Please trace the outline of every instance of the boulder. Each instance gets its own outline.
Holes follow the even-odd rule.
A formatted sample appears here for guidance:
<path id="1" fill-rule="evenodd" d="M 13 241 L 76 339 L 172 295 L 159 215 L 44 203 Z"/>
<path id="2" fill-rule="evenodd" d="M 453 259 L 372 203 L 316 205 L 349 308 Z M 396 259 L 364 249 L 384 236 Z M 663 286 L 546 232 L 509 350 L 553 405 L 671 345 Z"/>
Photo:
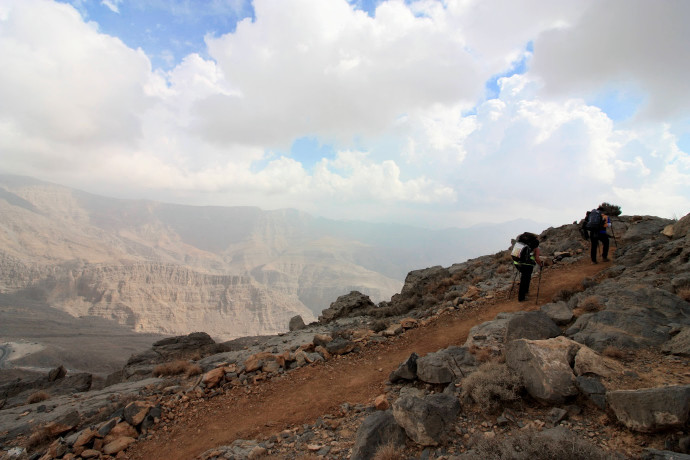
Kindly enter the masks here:
<path id="1" fill-rule="evenodd" d="M 687 422 L 690 415 L 690 385 L 678 385 L 650 389 L 632 390 L 621 390 L 608 392 L 606 397 L 607 403 L 619 421 L 632 430 L 643 432 L 652 432 L 681 427 Z"/>
<path id="2" fill-rule="evenodd" d="M 690 324 L 690 304 L 668 291 L 645 287 L 621 288 L 620 283 L 609 283 L 598 288 L 608 296 L 605 310 L 580 316 L 577 320 L 566 332 L 566 336 L 599 352 L 608 346 L 634 349 L 653 346 L 659 346 L 670 340 L 674 324 Z"/>
<path id="3" fill-rule="evenodd" d="M 605 410 L 606 406 L 606 388 L 597 377 L 591 376 L 578 376 L 576 379 L 576 384 L 580 392 L 588 398 L 601 410 Z"/>
<path id="4" fill-rule="evenodd" d="M 127 405 L 124 409 L 123 414 L 124 419 L 131 425 L 135 427 L 139 425 L 144 419 L 148 413 L 150 409 L 154 406 L 151 402 L 145 401 L 133 401 Z"/>
<path id="5" fill-rule="evenodd" d="M 368 460 L 373 458 L 379 446 L 390 443 L 397 447 L 405 446 L 406 440 L 406 435 L 404 430 L 396 421 L 391 411 L 379 411 L 365 418 L 357 431 L 354 444 L 350 458 L 352 460 Z"/>
<path id="6" fill-rule="evenodd" d="M 399 365 L 399 366 L 396 370 L 392 371 L 389 377 L 390 382 L 393 383 L 397 382 L 401 380 L 415 380 L 417 377 L 417 365 L 418 355 L 413 352 L 407 360 Z"/>
<path id="7" fill-rule="evenodd" d="M 664 344 L 661 348 L 663 352 L 681 356 L 690 357 L 690 326 L 684 326 L 672 339 Z"/>
<path id="8" fill-rule="evenodd" d="M 352 351 L 356 347 L 356 343 L 342 338 L 337 338 L 325 345 L 326 350 L 331 354 L 341 355 L 346 354 Z"/>
<path id="9" fill-rule="evenodd" d="M 405 431 L 408 437 L 418 444 L 425 446 L 435 446 L 440 444 L 452 426 L 459 413 L 461 408 L 457 397 L 443 393 L 434 394 L 421 398 L 413 396 L 405 396 L 397 399 L 393 404 L 392 410 L 395 420 Z"/>
<path id="10" fill-rule="evenodd" d="M 575 357 L 574 366 L 574 371 L 577 376 L 592 374 L 606 378 L 610 378 L 618 375 L 622 375 L 625 369 L 623 365 L 610 358 L 602 356 L 586 346 L 581 346 Z"/>
<path id="11" fill-rule="evenodd" d="M 541 311 L 530 311 L 532 312 L 499 313 L 494 320 L 486 322 L 472 328 L 464 345 L 468 348 L 474 347 L 482 349 L 488 349 L 497 354 L 501 353 L 506 343 L 512 340 L 523 338 L 533 340 L 547 339 L 561 335 L 561 331 L 554 321 Z"/>
<path id="12" fill-rule="evenodd" d="M 318 321 L 325 324 L 339 318 L 363 315 L 368 309 L 377 307 L 370 299 L 369 296 L 363 294 L 357 291 L 351 291 L 349 294 L 343 295 L 337 298 L 335 302 L 331 303 L 329 308 L 323 310 L 321 315 L 318 317 Z"/>
<path id="13" fill-rule="evenodd" d="M 510 342 L 506 348 L 506 363 L 508 367 L 520 375 L 529 394 L 536 399 L 546 404 L 561 404 L 569 398 L 577 395 L 578 391 L 571 365 L 581 345 L 564 337 L 559 337 L 554 339 L 544 340 L 533 340 L 521 339 Z"/>
<path id="14" fill-rule="evenodd" d="M 297 316 L 292 317 L 289 322 L 289 331 L 297 331 L 305 328 L 306 326 L 301 316 L 297 314 Z"/>
<path id="15" fill-rule="evenodd" d="M 406 278 L 402 289 L 400 295 L 404 298 L 416 296 L 423 297 L 426 293 L 427 287 L 451 276 L 451 274 L 449 270 L 440 266 L 436 266 L 428 268 L 409 272 Z"/>
<path id="16" fill-rule="evenodd" d="M 563 300 L 558 302 L 545 304 L 540 309 L 543 313 L 547 315 L 553 322 L 560 326 L 568 324 L 573 320 L 574 316 L 572 311 Z"/>
<path id="17" fill-rule="evenodd" d="M 131 437 L 121 437 L 107 444 L 103 448 L 103 453 L 111 456 L 115 455 L 119 452 L 124 450 L 136 441 L 136 439 Z"/>
<path id="18" fill-rule="evenodd" d="M 417 378 L 427 383 L 440 384 L 444 384 L 459 380 L 465 377 L 475 369 L 478 364 L 474 356 L 470 353 L 466 347 L 451 346 L 449 348 L 430 353 L 423 357 L 417 359 L 416 363 L 417 367 Z"/>

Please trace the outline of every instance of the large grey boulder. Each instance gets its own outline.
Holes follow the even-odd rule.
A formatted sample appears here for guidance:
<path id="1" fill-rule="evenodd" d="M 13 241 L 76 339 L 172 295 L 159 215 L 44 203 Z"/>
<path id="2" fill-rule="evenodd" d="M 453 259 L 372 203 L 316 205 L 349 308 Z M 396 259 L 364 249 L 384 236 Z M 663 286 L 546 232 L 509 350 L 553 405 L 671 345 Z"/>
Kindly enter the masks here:
<path id="1" fill-rule="evenodd" d="M 684 326 L 672 339 L 664 344 L 661 348 L 663 352 L 686 357 L 690 356 L 690 326 Z"/>
<path id="2" fill-rule="evenodd" d="M 364 315 L 368 309 L 377 307 L 369 297 L 358 291 L 351 291 L 350 293 L 339 297 L 335 301 L 330 304 L 329 308 L 324 309 L 318 319 L 319 322 L 325 324 L 339 318 Z"/>
<path id="3" fill-rule="evenodd" d="M 690 385 L 677 385 L 672 386 L 648 389 L 634 390 L 621 390 L 608 392 L 606 397 L 607 403 L 619 421 L 632 430 L 643 432 L 652 432 L 681 427 L 687 422 L 690 415 Z"/>
<path id="4" fill-rule="evenodd" d="M 549 404 L 560 404 L 579 393 L 572 367 L 576 354 L 581 345 L 564 337 L 559 337 L 554 339 L 544 340 L 531 340 L 521 339 L 510 342 L 506 348 L 506 363 L 510 369 L 518 373 L 523 380 L 526 389 L 531 396 L 540 401 Z"/>
<path id="5" fill-rule="evenodd" d="M 558 302 L 550 303 L 543 305 L 540 309 L 540 311 L 547 315 L 553 322 L 560 326 L 568 324 L 573 320 L 574 316 L 572 311 L 563 300 Z"/>
<path id="6" fill-rule="evenodd" d="M 400 397 L 392 404 L 392 411 L 397 423 L 403 427 L 408 437 L 418 444 L 425 446 L 435 446 L 441 443 L 458 415 L 461 408 L 457 397 L 441 393 L 426 396 L 422 398 L 411 396 Z"/>
<path id="7" fill-rule="evenodd" d="M 417 359 L 416 363 L 417 369 L 417 378 L 427 383 L 440 384 L 448 383 L 459 380 L 467 376 L 476 368 L 478 364 L 474 356 L 470 353 L 466 347 L 451 346 L 449 348 L 430 353 L 423 357 Z"/>
<path id="8" fill-rule="evenodd" d="M 561 330 L 547 314 L 541 311 L 529 311 L 531 312 L 499 313 L 494 320 L 483 323 L 472 328 L 464 345 L 468 348 L 474 347 L 482 349 L 488 349 L 496 354 L 500 354 L 506 343 L 516 339 L 523 339 L 538 340 L 556 337 L 562 334 Z"/>
<path id="9" fill-rule="evenodd" d="M 402 289 L 400 295 L 403 297 L 417 296 L 422 297 L 426 292 L 426 287 L 432 284 L 437 283 L 442 280 L 451 276 L 450 271 L 444 267 L 438 266 L 412 271 L 407 275 Z"/>
<path id="10" fill-rule="evenodd" d="M 292 317 L 289 322 L 289 331 L 297 331 L 305 328 L 306 326 L 303 319 L 300 315 L 299 315 Z"/>
<path id="11" fill-rule="evenodd" d="M 584 344 L 597 351 L 601 351 L 608 346 L 633 349 L 661 345 L 671 339 L 671 332 L 677 324 L 690 324 L 690 304 L 668 291 L 644 287 L 638 287 L 630 289 L 621 288 L 620 283 L 608 283 L 599 289 L 607 296 L 605 310 L 580 316 L 574 324 L 566 330 L 566 335 L 576 341 Z"/>
<path id="12" fill-rule="evenodd" d="M 380 446 L 389 442 L 396 446 L 404 446 L 406 442 L 406 436 L 405 431 L 396 421 L 391 411 L 379 411 L 365 418 L 357 431 L 355 441 L 350 459 L 353 460 L 368 460 L 372 458 Z"/>

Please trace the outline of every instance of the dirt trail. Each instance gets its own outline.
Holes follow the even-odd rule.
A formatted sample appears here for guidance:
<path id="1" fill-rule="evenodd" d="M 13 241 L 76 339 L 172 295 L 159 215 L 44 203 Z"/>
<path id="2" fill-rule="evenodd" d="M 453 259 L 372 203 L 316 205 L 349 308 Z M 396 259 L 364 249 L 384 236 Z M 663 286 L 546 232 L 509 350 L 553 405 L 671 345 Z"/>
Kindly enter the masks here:
<path id="1" fill-rule="evenodd" d="M 190 401 L 183 415 L 167 425 L 165 430 L 158 429 L 151 439 L 136 443 L 127 453 L 127 457 L 133 459 L 190 459 L 214 447 L 228 444 L 237 439 L 254 439 L 279 432 L 291 426 L 314 423 L 319 416 L 337 412 L 342 403 L 359 404 L 371 404 L 376 396 L 383 393 L 389 374 L 414 351 L 420 356 L 454 345 L 462 345 L 473 326 L 492 319 L 499 313 L 535 309 L 536 278 L 535 277 L 528 302 L 518 303 L 513 293 L 513 300 L 499 299 L 478 309 L 445 314 L 425 326 L 410 330 L 401 336 L 381 344 L 368 345 L 361 352 L 335 358 L 325 363 L 300 368 L 254 386 L 248 394 L 246 389 L 237 387 L 227 393 L 208 400 Z M 560 289 L 579 287 L 583 278 L 593 276 L 611 263 L 591 265 L 586 258 L 575 264 L 546 268 L 542 277 L 538 304 L 547 304 Z"/>

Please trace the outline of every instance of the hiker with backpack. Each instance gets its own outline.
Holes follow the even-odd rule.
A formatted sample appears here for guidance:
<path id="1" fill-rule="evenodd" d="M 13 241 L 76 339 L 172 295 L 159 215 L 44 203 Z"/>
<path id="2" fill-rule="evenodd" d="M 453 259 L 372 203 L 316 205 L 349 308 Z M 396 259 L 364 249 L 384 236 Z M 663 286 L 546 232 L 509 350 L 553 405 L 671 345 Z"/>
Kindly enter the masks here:
<path id="1" fill-rule="evenodd" d="M 540 258 L 539 243 L 538 237 L 533 233 L 525 232 L 518 236 L 511 252 L 511 255 L 515 268 L 521 273 L 518 294 L 518 302 L 525 301 L 530 285 L 532 273 L 535 265 L 543 267 L 543 263 Z"/>
<path id="2" fill-rule="evenodd" d="M 597 254 L 599 240 L 602 244 L 602 259 L 604 262 L 608 262 L 609 242 L 609 238 L 607 230 L 611 222 L 609 217 L 603 213 L 603 207 L 599 205 L 599 207 L 589 212 L 585 222 L 586 229 L 589 233 L 591 244 L 591 258 L 592 264 L 597 264 Z"/>

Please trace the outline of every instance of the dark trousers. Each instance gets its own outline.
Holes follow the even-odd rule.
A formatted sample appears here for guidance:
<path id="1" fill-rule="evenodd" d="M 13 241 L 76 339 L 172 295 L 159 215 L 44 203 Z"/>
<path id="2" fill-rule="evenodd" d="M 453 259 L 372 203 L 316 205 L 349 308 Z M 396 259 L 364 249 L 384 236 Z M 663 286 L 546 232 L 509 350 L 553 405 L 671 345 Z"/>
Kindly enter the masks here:
<path id="1" fill-rule="evenodd" d="M 521 274 L 518 295 L 518 301 L 524 301 L 528 292 L 532 274 L 535 265 L 527 264 L 521 264 L 517 266 Z"/>
<path id="2" fill-rule="evenodd" d="M 590 232 L 591 246 L 591 259 L 593 263 L 597 263 L 597 256 L 598 242 L 601 241 L 602 245 L 602 256 L 605 261 L 608 257 L 609 245 L 609 238 L 608 234 L 604 233 Z"/>

